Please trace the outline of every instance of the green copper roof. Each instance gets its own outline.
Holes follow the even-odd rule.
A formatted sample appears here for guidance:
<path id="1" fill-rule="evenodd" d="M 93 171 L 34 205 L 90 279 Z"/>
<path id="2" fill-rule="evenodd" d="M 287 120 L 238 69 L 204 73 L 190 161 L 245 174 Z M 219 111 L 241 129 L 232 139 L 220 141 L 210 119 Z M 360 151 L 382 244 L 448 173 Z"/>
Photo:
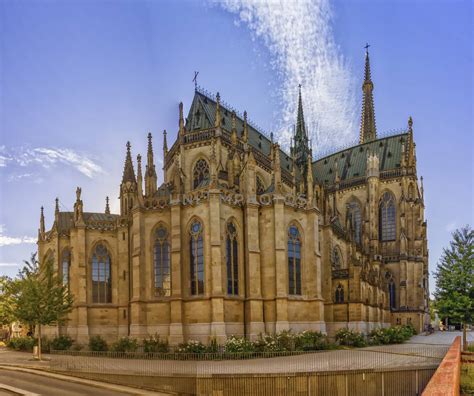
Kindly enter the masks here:
<path id="1" fill-rule="evenodd" d="M 402 146 L 403 143 L 408 141 L 408 132 L 396 135 L 382 138 L 346 149 L 317 160 L 313 164 L 313 174 L 314 180 L 324 184 L 333 184 L 336 173 L 336 161 L 337 163 L 337 168 L 340 179 L 342 181 L 365 176 L 367 159 L 368 152 L 377 154 L 379 158 L 380 171 L 395 169 L 400 167 Z"/>

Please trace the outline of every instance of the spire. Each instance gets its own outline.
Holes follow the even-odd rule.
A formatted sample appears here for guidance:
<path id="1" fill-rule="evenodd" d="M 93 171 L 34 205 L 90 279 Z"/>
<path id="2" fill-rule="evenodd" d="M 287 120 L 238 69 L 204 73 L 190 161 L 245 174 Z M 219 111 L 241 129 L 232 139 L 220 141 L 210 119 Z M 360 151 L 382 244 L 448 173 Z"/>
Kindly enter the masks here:
<path id="1" fill-rule="evenodd" d="M 233 111 L 231 117 L 232 126 L 231 127 L 231 140 L 234 147 L 237 145 L 237 139 L 236 120 L 236 115 L 235 111 Z"/>
<path id="2" fill-rule="evenodd" d="M 308 137 L 305 124 L 304 117 L 303 109 L 301 88 L 301 84 L 299 84 L 298 109 L 297 116 L 297 120 L 295 128 L 294 142 L 294 146 L 293 150 L 294 152 L 296 165 L 299 169 L 303 177 L 306 178 L 307 168 L 307 159 L 308 155 L 311 155 L 310 149 L 308 145 Z"/>
<path id="3" fill-rule="evenodd" d="M 167 135 L 166 128 L 163 132 L 163 153 L 164 155 L 163 162 L 168 152 L 167 137 Z"/>
<path id="4" fill-rule="evenodd" d="M 221 125 L 221 121 L 220 104 L 220 96 L 219 92 L 217 92 L 216 99 L 216 103 L 215 118 L 215 122 L 214 126 L 218 129 Z"/>
<path id="5" fill-rule="evenodd" d="M 143 196 L 143 184 L 142 171 L 141 160 L 141 156 L 139 153 L 137 156 L 137 189 L 139 196 Z"/>
<path id="6" fill-rule="evenodd" d="M 130 142 L 127 142 L 127 146 L 126 144 L 127 149 L 125 162 L 123 174 L 122 183 L 129 182 L 135 183 L 136 181 L 133 165 L 131 155 L 131 147 Z"/>
<path id="7" fill-rule="evenodd" d="M 59 199 L 60 198 L 56 197 L 55 202 L 55 215 L 58 215 L 59 213 Z"/>
<path id="8" fill-rule="evenodd" d="M 407 161 L 408 166 L 412 166 L 414 165 L 415 153 L 415 147 L 413 135 L 413 121 L 411 115 L 408 120 L 408 149 L 406 152 Z"/>
<path id="9" fill-rule="evenodd" d="M 145 196 L 153 196 L 157 189 L 157 176 L 154 163 L 153 151 L 152 142 L 152 135 L 150 132 L 148 135 L 148 140 L 147 161 L 145 179 Z"/>
<path id="10" fill-rule="evenodd" d="M 377 138 L 373 97 L 373 89 L 374 87 L 371 79 L 370 64 L 368 49 L 369 45 L 367 43 L 366 47 L 364 81 L 362 87 L 363 97 L 361 121 L 360 136 L 360 144 L 374 140 Z"/>
<path id="11" fill-rule="evenodd" d="M 181 101 L 179 104 L 179 137 L 182 139 L 184 136 L 184 123 L 183 108 L 183 104 Z"/>
<path id="12" fill-rule="evenodd" d="M 108 195 L 107 197 L 106 195 L 106 203 L 105 210 L 105 214 L 110 214 L 109 199 Z"/>
<path id="13" fill-rule="evenodd" d="M 44 210 L 43 206 L 41 206 L 40 223 L 40 235 L 44 235 L 45 231 L 45 225 Z"/>
<path id="14" fill-rule="evenodd" d="M 243 132 L 243 136 L 242 136 L 244 143 L 247 143 L 248 141 L 248 128 L 247 117 L 247 113 L 248 112 L 244 111 L 244 119 Z"/>

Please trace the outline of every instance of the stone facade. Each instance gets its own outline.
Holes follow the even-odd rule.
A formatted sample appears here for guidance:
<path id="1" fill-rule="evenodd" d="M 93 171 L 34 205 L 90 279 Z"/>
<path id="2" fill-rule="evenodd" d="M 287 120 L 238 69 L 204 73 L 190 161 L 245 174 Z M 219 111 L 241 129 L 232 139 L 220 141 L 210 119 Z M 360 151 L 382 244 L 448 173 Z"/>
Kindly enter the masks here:
<path id="1" fill-rule="evenodd" d="M 76 300 L 67 325 L 49 331 L 66 333 L 83 342 L 96 333 L 112 340 L 122 336 L 142 337 L 157 334 L 175 344 L 191 339 L 207 342 L 213 336 L 221 343 L 230 335 L 246 336 L 252 339 L 265 332 L 316 330 L 332 334 L 343 326 L 366 332 L 377 326 L 412 323 L 418 330 L 422 329 L 428 314 L 428 258 L 423 189 L 418 183 L 411 117 L 406 132 L 378 139 L 376 131 L 368 53 L 363 90 L 364 99 L 360 144 L 314 161 L 304 121 L 301 89 L 294 137 L 290 153 L 282 151 L 279 145 L 248 123 L 246 113 L 241 116 L 215 97 L 197 88 L 187 119 L 183 114 L 183 104 L 179 105 L 179 127 L 176 140 L 169 151 L 164 130 L 163 152 L 164 176 L 160 184 L 155 168 L 151 134 L 149 134 L 146 168 L 142 174 L 141 156 L 137 157 L 136 174 L 128 142 L 120 194 L 121 214 L 111 214 L 107 203 L 104 213 L 85 213 L 79 187 L 73 212 L 61 212 L 57 202 L 53 227 L 46 232 L 42 211 L 38 245 L 40 261 L 51 259 Z"/>

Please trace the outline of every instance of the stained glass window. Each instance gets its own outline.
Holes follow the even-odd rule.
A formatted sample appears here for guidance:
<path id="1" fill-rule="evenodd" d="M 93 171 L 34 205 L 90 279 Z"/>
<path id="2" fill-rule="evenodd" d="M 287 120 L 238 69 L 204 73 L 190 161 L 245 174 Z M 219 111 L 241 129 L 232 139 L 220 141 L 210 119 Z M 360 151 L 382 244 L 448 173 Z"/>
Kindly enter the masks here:
<path id="1" fill-rule="evenodd" d="M 201 186 L 202 185 L 204 181 L 209 180 L 209 168 L 208 163 L 203 159 L 199 159 L 201 160 L 198 160 L 194 167 L 193 176 L 193 188 L 197 188 Z"/>
<path id="2" fill-rule="evenodd" d="M 392 194 L 388 192 L 385 192 L 382 197 L 379 207 L 379 239 L 382 241 L 392 241 L 396 239 L 396 215 L 395 200 Z"/>
<path id="3" fill-rule="evenodd" d="M 202 224 L 196 220 L 191 224 L 190 233 L 190 270 L 191 292 L 192 295 L 204 294 L 204 262 L 203 231 Z"/>
<path id="4" fill-rule="evenodd" d="M 63 285 L 67 287 L 69 290 L 70 280 L 70 266 L 71 258 L 70 251 L 69 249 L 65 249 L 62 254 L 62 281 Z"/>
<path id="5" fill-rule="evenodd" d="M 106 247 L 102 244 L 98 244 L 95 248 L 92 258 L 92 297 L 93 303 L 112 303 L 111 282 L 111 261 L 109 253 Z"/>
<path id="6" fill-rule="evenodd" d="M 288 234 L 288 263 L 289 295 L 301 295 L 301 240 L 298 228 L 294 225 L 289 227 Z"/>
<path id="7" fill-rule="evenodd" d="M 162 225 L 155 231 L 154 238 L 154 276 L 155 296 L 170 296 L 171 292 L 170 263 L 170 247 L 168 239 L 168 232 Z"/>
<path id="8" fill-rule="evenodd" d="M 231 222 L 228 222 L 226 229 L 226 256 L 227 278 L 227 293 L 230 295 L 238 295 L 239 272 L 238 269 L 238 250 L 237 233 L 235 225 Z"/>

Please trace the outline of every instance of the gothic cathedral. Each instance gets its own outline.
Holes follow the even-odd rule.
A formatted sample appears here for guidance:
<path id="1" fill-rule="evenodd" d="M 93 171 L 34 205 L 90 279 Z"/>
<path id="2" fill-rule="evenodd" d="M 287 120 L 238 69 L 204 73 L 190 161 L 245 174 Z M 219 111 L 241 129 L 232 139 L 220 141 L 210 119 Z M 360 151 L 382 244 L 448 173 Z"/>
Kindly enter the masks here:
<path id="1" fill-rule="evenodd" d="M 302 95 L 300 87 L 295 131 L 289 154 L 247 121 L 247 114 L 240 115 L 204 90 L 197 88 L 187 118 L 183 114 L 183 105 L 179 104 L 179 128 L 176 141 L 169 149 L 164 131 L 163 151 L 164 177 L 159 185 L 150 133 L 144 171 L 140 154 L 136 159 L 136 172 L 129 142 L 127 144 L 123 176 L 120 186 L 120 214 L 110 214 L 108 199 L 104 213 L 85 212 L 79 187 L 73 212 L 61 212 L 57 201 L 53 229 L 46 231 L 42 208 L 37 251 L 41 262 L 52 259 L 56 269 L 76 300 L 66 325 L 51 329 L 85 343 L 89 336 L 100 334 L 110 340 L 123 336 L 142 337 L 157 334 L 174 344 L 193 339 L 208 342 L 212 336 L 222 343 L 231 334 L 255 339 L 260 333 L 272 333 L 287 329 L 298 331 L 309 329 L 334 334 L 341 326 L 367 332 L 378 326 L 412 323 L 419 332 L 428 320 L 428 256 L 422 180 L 418 183 L 412 118 L 403 133 L 382 137 L 377 137 L 369 59 L 367 51 L 363 87 L 363 102 L 359 144 L 314 161 L 304 120 Z"/>

